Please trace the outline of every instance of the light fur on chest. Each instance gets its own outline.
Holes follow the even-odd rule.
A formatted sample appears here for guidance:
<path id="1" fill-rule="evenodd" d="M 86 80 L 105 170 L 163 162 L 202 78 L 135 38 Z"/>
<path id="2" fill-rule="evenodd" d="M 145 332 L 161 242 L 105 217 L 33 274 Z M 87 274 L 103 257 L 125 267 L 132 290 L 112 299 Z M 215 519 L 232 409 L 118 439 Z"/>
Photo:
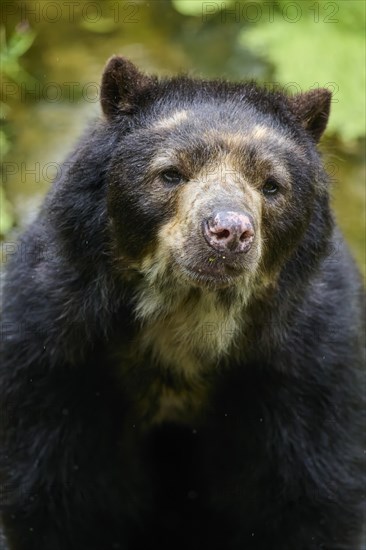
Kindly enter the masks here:
<path id="1" fill-rule="evenodd" d="M 141 328 L 139 340 L 140 349 L 144 352 L 149 352 L 151 358 L 165 368 L 173 369 L 188 379 L 193 379 L 204 371 L 213 366 L 228 353 L 242 325 L 242 300 L 237 300 L 230 306 L 222 304 L 217 294 L 213 291 L 199 291 L 192 297 L 188 293 L 176 296 L 174 301 L 170 300 L 165 300 L 164 293 L 160 294 L 153 290 L 141 293 L 136 309 L 137 318 L 141 320 Z"/>
<path id="2" fill-rule="evenodd" d="M 238 296 L 230 306 L 223 304 L 216 292 L 200 289 L 192 293 L 190 290 L 171 291 L 167 293 L 156 288 L 145 288 L 140 292 L 136 305 L 136 315 L 141 324 L 137 345 L 141 355 L 150 360 L 161 369 L 167 369 L 173 373 L 175 377 L 184 381 L 185 390 L 181 391 L 161 384 L 158 391 L 152 387 L 145 399 L 154 399 L 157 404 L 152 423 L 168 420 L 179 421 L 193 416 L 203 408 L 208 398 L 208 390 L 204 375 L 215 369 L 221 360 L 229 353 L 242 326 L 242 316 L 243 300 Z"/>

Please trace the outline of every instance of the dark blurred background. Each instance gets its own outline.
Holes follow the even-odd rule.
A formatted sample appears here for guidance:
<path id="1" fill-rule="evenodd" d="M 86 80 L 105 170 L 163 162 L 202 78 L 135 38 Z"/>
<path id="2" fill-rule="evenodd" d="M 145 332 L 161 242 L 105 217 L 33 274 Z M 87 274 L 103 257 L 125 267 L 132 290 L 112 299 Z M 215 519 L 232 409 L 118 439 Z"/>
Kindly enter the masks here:
<path id="1" fill-rule="evenodd" d="M 0 237 L 4 243 L 13 242 L 19 230 L 32 219 L 61 162 L 89 120 L 100 115 L 98 97 L 100 76 L 107 59 L 115 52 L 127 56 L 143 70 L 161 75 L 186 72 L 193 76 L 218 77 L 237 80 L 253 78 L 273 88 L 284 88 L 290 93 L 326 85 L 333 91 L 331 120 L 321 147 L 333 185 L 333 199 L 337 218 L 365 275 L 365 2 L 361 0 L 311 1 L 264 0 L 246 1 L 155 0 L 151 1 L 100 0 L 96 1 L 1 0 L 1 113 L 0 142 L 2 169 L 2 184 L 0 188 Z"/>

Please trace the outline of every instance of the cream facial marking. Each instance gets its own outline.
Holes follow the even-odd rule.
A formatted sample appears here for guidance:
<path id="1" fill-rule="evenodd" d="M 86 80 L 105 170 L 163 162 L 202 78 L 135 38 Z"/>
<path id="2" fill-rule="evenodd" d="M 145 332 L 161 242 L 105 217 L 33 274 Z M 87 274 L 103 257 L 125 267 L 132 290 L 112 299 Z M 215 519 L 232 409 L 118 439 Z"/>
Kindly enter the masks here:
<path id="1" fill-rule="evenodd" d="M 245 136 L 233 133 L 210 133 L 211 140 L 221 144 L 223 150 L 214 161 L 204 167 L 205 174 L 200 174 L 201 179 L 206 180 L 211 172 L 224 187 L 231 184 L 235 188 L 237 197 L 239 187 L 245 185 L 246 203 L 248 204 L 247 193 L 252 195 L 249 205 L 253 199 L 260 209 L 260 195 L 255 196 L 254 186 L 260 189 L 262 178 L 268 175 L 274 176 L 281 182 L 282 186 L 289 189 L 291 185 L 290 176 L 280 158 L 280 151 L 276 152 L 276 146 L 280 146 L 285 150 L 289 150 L 299 154 L 299 149 L 290 141 L 279 134 L 273 129 L 259 126 L 255 126 L 253 131 Z M 248 150 L 256 150 L 255 164 L 247 161 Z M 265 175 L 266 171 L 271 172 Z"/>
<path id="2" fill-rule="evenodd" d="M 189 112 L 187 110 L 183 110 L 181 111 L 177 111 L 170 116 L 165 118 L 164 118 L 156 123 L 153 127 L 153 129 L 160 129 L 171 130 L 173 129 L 182 122 L 188 119 Z"/>
<path id="3" fill-rule="evenodd" d="M 207 130 L 204 134 L 205 138 L 213 143 L 216 142 L 221 143 L 219 142 L 225 143 L 228 151 L 234 152 L 234 148 L 242 148 L 246 145 L 252 145 L 256 141 L 262 143 L 266 141 L 278 144 L 290 150 L 299 150 L 299 147 L 290 138 L 279 132 L 274 128 L 268 126 L 258 125 L 254 125 L 253 127 L 249 127 L 246 131 L 239 132 L 211 130 Z"/>
<path id="4" fill-rule="evenodd" d="M 299 148 L 290 138 L 274 129 L 270 127 L 258 125 L 255 125 L 251 131 L 249 132 L 248 137 L 251 141 L 266 142 L 270 142 L 275 143 L 287 149 L 292 150 L 298 150 Z"/>
<path id="5" fill-rule="evenodd" d="M 178 220 L 189 212 L 191 217 L 204 210 L 206 204 L 214 203 L 218 201 L 230 203 L 234 203 L 238 209 L 247 210 L 248 206 L 253 215 L 259 220 L 261 208 L 261 197 L 259 193 L 252 188 L 245 179 L 240 171 L 236 167 L 235 153 L 231 154 L 223 154 L 217 156 L 215 160 L 205 166 L 195 177 L 182 191 L 179 198 Z"/>
<path id="6" fill-rule="evenodd" d="M 151 172 L 155 173 L 166 169 L 172 165 L 174 165 L 177 161 L 176 155 L 172 151 L 166 150 L 168 151 L 161 151 L 152 161 L 149 168 L 150 168 Z"/>
<path id="7" fill-rule="evenodd" d="M 264 138 L 268 138 L 272 133 L 269 129 L 268 127 L 267 127 L 256 125 L 251 133 L 251 137 L 254 139 L 258 139 L 259 140 Z"/>

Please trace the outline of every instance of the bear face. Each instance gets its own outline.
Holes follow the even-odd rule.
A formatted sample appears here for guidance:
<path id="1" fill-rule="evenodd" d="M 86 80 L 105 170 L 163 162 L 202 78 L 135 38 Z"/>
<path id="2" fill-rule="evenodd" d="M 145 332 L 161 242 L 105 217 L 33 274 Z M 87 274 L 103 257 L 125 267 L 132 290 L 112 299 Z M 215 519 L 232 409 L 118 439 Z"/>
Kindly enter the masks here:
<path id="1" fill-rule="evenodd" d="M 115 245 L 116 269 L 124 276 L 134 271 L 141 276 L 136 302 L 135 313 L 144 326 L 139 348 L 150 352 L 161 363 L 194 377 L 232 351 L 238 334 L 243 333 L 244 311 L 254 299 L 272 287 L 288 259 L 298 252 L 299 244 L 308 247 L 308 257 L 316 248 L 318 260 L 330 231 L 331 223 L 327 194 L 327 180 L 315 145 L 324 128 L 329 110 L 330 93 L 324 89 L 289 99 L 280 94 L 272 94 L 252 84 L 209 83 L 181 78 L 160 82 L 141 75 L 133 65 L 119 58 L 112 58 L 103 76 L 102 102 L 109 129 L 117 138 L 108 173 L 108 210 L 112 238 Z"/>
<path id="2" fill-rule="evenodd" d="M 180 84 L 185 91 L 185 96 L 176 92 L 176 81 L 164 85 L 155 84 L 152 95 L 159 98 L 146 103 L 130 116 L 128 133 L 124 134 L 124 123 L 118 146 L 113 156 L 110 175 L 109 211 L 122 254 L 140 266 L 149 262 L 180 272 L 177 279 L 195 285 L 215 288 L 234 285 L 249 286 L 245 279 L 258 273 L 280 267 L 302 237 L 308 225 L 316 198 L 325 188 L 324 175 L 313 143 L 300 126 L 296 127 L 282 96 L 271 98 L 278 101 L 277 117 L 257 109 L 255 99 L 261 106 L 269 93 L 249 85 L 239 85 L 230 89 L 229 98 L 227 86 L 215 87 L 215 94 L 209 94 L 206 84 L 190 82 L 191 91 L 183 80 Z M 248 242 L 241 231 L 241 240 L 248 245 L 236 248 L 222 245 L 225 239 L 219 235 L 221 247 L 204 237 L 203 225 L 220 213 L 230 212 L 245 215 L 253 233 Z M 326 91 L 318 93 L 317 101 L 328 102 L 331 96 Z M 123 72 L 119 78 L 127 79 Z M 114 128 L 118 133 L 118 120 Z M 314 101 L 312 94 L 308 101 Z"/>

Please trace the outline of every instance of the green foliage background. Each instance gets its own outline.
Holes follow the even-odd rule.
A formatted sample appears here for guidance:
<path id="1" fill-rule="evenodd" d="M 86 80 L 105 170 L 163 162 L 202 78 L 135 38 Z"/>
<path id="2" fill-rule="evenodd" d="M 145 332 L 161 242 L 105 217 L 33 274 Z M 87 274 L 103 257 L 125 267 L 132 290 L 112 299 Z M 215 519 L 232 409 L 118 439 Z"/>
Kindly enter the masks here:
<path id="1" fill-rule="evenodd" d="M 275 68 L 275 75 L 281 83 L 296 82 L 302 90 L 322 86 L 329 87 L 333 92 L 333 107 L 328 130 L 339 134 L 344 141 L 365 136 L 365 18 L 366 2 L 357 0 L 317 3 L 299 2 L 290 17 L 299 20 L 293 23 L 275 15 L 283 13 L 287 6 L 292 5 L 286 0 L 279 0 L 273 22 L 266 22 L 242 33 L 240 39 L 258 53 L 272 62 Z"/>

